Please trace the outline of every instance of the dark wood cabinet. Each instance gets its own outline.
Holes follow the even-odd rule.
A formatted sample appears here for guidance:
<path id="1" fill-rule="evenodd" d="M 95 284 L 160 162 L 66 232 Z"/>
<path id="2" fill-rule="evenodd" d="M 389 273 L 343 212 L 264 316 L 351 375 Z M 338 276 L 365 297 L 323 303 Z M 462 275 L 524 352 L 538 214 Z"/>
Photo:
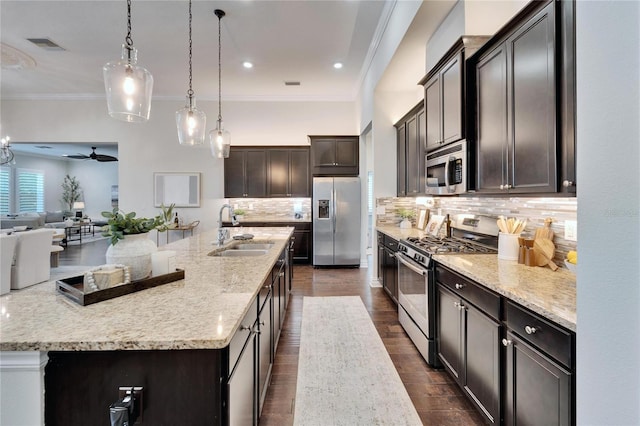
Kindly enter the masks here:
<path id="1" fill-rule="evenodd" d="M 552 193 L 558 190 L 557 104 L 556 57 L 556 3 L 533 2 L 516 22 L 522 23 L 514 26 L 489 50 L 479 56 L 475 69 L 477 86 L 477 192 L 521 194 L 532 193 Z"/>
<path id="2" fill-rule="evenodd" d="M 254 198 L 267 197 L 267 153 L 265 148 L 253 147 L 231 147 L 229 157 L 224 160 L 224 188 L 225 198 L 236 198 L 249 197 Z"/>
<path id="3" fill-rule="evenodd" d="M 398 304 L 398 287 L 397 282 L 398 266 L 395 254 L 398 249 L 398 241 L 389 236 L 378 231 L 378 272 L 379 270 L 378 277 L 382 282 L 383 288 L 394 303 Z"/>
<path id="4" fill-rule="evenodd" d="M 397 132 L 397 194 L 399 197 L 404 196 L 418 196 L 425 194 L 425 172 L 424 168 L 425 160 L 424 155 L 425 141 L 426 117 L 424 110 L 423 101 L 417 105 L 399 121 L 395 125 Z"/>
<path id="5" fill-rule="evenodd" d="M 441 361 L 489 424 L 501 424 L 501 414 L 500 383 L 501 379 L 500 348 L 501 325 L 500 320 L 501 304 L 500 297 L 467 280 L 463 277 L 439 266 L 436 270 L 437 294 L 436 298 L 438 354 Z"/>
<path id="6" fill-rule="evenodd" d="M 311 144 L 311 167 L 313 176 L 359 176 L 359 136 L 309 136 Z"/>
<path id="7" fill-rule="evenodd" d="M 309 149 L 305 147 L 303 148 L 267 148 L 267 192 L 269 197 L 310 197 L 311 191 L 311 175 L 309 171 Z"/>
<path id="8" fill-rule="evenodd" d="M 229 158 L 224 159 L 225 193 L 225 198 L 236 198 L 249 197 L 253 198 L 272 197 L 310 197 L 311 191 L 311 176 L 309 170 L 309 147 L 231 147 Z"/>
<path id="9" fill-rule="evenodd" d="M 504 424 L 510 426 L 532 424 L 557 425 L 575 425 L 573 402 L 574 398 L 575 378 L 572 374 L 574 358 L 574 345 L 572 333 L 557 326 L 514 303 L 508 302 L 506 312 L 507 333 L 502 342 L 506 349 L 505 375 L 506 381 L 504 402 L 505 406 L 505 419 Z"/>
<path id="10" fill-rule="evenodd" d="M 490 38 L 486 36 L 464 36 L 459 39 L 419 83 L 424 86 L 424 107 L 426 116 L 425 143 L 426 152 L 431 151 L 447 144 L 467 137 L 467 116 L 465 108 L 469 91 L 472 87 L 472 83 L 468 81 L 466 68 L 465 59 L 471 55 Z"/>

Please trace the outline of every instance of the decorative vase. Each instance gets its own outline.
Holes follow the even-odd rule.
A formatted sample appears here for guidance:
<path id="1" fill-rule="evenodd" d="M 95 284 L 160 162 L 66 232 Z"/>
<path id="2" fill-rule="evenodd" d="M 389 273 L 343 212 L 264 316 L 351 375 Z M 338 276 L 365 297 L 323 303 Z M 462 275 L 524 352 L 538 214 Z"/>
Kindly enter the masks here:
<path id="1" fill-rule="evenodd" d="M 157 252 L 157 246 L 152 240 L 148 238 L 148 233 L 125 235 L 124 239 L 118 241 L 117 244 L 109 246 L 106 253 L 106 260 L 107 264 L 122 264 L 130 267 L 130 279 L 133 281 L 147 278 L 151 273 L 152 266 L 151 257 L 152 253 Z"/>
<path id="2" fill-rule="evenodd" d="M 412 223 L 411 222 L 407 217 L 400 222 L 400 228 L 407 229 L 412 227 Z"/>

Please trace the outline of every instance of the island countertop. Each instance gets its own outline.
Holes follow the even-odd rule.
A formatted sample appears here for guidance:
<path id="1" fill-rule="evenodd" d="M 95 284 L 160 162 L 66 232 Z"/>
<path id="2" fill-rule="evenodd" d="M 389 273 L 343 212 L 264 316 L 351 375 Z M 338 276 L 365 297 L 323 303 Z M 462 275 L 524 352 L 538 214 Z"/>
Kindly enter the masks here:
<path id="1" fill-rule="evenodd" d="M 563 268 L 553 271 L 547 267 L 531 267 L 519 264 L 515 261 L 499 260 L 496 255 L 486 254 L 464 254 L 460 255 L 450 254 L 444 255 L 433 255 L 433 260 L 471 279 L 505 297 L 526 307 L 548 319 L 572 331 L 576 332 L 576 278 L 574 274 Z M 378 230 L 398 240 L 410 237 L 422 238 L 426 233 L 415 228 L 407 229 L 402 229 L 396 226 L 378 226 Z"/>
<path id="2" fill-rule="evenodd" d="M 250 233 L 255 236 L 255 242 L 264 241 L 274 242 L 274 246 L 263 256 L 249 257 L 217 257 L 208 254 L 216 249 L 216 230 L 205 232 L 163 246 L 159 249 L 176 251 L 176 267 L 185 269 L 185 279 L 86 306 L 79 305 L 56 291 L 55 282 L 47 282 L 11 292 L 0 297 L 0 351 L 55 351 L 143 350 L 218 349 L 228 345 L 238 326 L 279 257 L 293 231 L 293 227 L 232 228 L 231 234 Z"/>

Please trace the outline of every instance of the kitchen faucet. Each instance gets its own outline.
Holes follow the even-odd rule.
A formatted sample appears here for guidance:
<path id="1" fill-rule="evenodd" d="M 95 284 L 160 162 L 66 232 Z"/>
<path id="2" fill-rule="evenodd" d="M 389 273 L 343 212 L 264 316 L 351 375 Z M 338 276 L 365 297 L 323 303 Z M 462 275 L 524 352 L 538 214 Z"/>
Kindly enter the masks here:
<path id="1" fill-rule="evenodd" d="M 231 219 L 232 225 L 235 226 L 239 224 L 239 222 L 236 218 L 235 213 L 233 207 L 229 204 L 224 204 L 221 208 L 219 212 L 218 229 L 218 236 L 217 240 L 218 246 L 223 246 L 225 239 L 229 237 L 229 233 L 228 229 L 224 229 L 222 226 L 222 215 L 224 208 L 228 208 Z"/>

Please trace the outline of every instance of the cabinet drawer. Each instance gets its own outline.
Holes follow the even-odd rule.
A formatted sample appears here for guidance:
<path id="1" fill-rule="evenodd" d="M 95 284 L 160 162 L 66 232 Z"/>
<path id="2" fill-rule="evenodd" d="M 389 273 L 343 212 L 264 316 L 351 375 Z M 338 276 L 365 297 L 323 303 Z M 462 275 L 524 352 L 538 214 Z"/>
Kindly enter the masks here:
<path id="1" fill-rule="evenodd" d="M 398 241 L 386 235 L 385 236 L 385 246 L 394 252 L 398 251 Z"/>
<path id="2" fill-rule="evenodd" d="M 572 362 L 572 344 L 573 340 L 572 333 L 563 329 L 549 321 L 539 316 L 512 302 L 507 301 L 506 306 L 506 322 L 509 329 L 526 341 L 540 349 L 566 366 L 571 368 Z"/>
<path id="3" fill-rule="evenodd" d="M 251 305 L 247 313 L 241 322 L 236 332 L 229 345 L 229 374 L 231 374 L 236 363 L 242 352 L 244 346 L 251 334 L 254 325 L 257 319 L 258 310 L 257 305 L 259 300 L 256 298 Z"/>
<path id="4" fill-rule="evenodd" d="M 448 288 L 459 296 L 470 302 L 489 316 L 498 321 L 500 320 L 501 298 L 500 296 L 469 280 L 458 274 L 440 266 L 436 268 L 436 281 Z"/>

